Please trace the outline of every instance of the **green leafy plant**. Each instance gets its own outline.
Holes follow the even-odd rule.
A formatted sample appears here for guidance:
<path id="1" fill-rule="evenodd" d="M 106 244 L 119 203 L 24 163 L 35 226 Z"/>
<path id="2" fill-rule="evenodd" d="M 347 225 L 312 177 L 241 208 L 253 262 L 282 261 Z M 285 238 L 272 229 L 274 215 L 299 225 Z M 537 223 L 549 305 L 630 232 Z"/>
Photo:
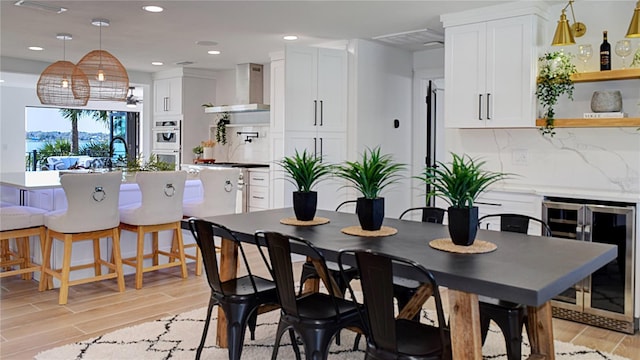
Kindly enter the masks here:
<path id="1" fill-rule="evenodd" d="M 438 161 L 436 167 L 429 167 L 425 168 L 421 176 L 415 177 L 432 186 L 432 190 L 427 194 L 427 198 L 434 196 L 440 197 L 447 202 L 450 206 L 458 208 L 471 208 L 479 195 L 491 185 L 498 181 L 509 177 L 511 175 L 506 173 L 486 171 L 481 169 L 485 162 L 472 159 L 467 155 L 460 156 L 452 153 L 453 160 L 447 164 Z"/>
<path id="2" fill-rule="evenodd" d="M 640 48 L 639 46 L 635 53 L 632 61 L 630 65 L 630 67 L 640 67 Z"/>
<path id="3" fill-rule="evenodd" d="M 375 199 L 379 197 L 381 191 L 388 186 L 397 182 L 401 176 L 399 173 L 405 169 L 405 165 L 394 162 L 392 156 L 388 154 L 380 154 L 381 150 L 379 146 L 373 149 L 368 148 L 363 152 L 361 160 L 352 162 L 348 161 L 337 167 L 336 171 L 336 175 L 348 181 L 351 187 L 356 188 L 366 199 Z"/>
<path id="4" fill-rule="evenodd" d="M 89 143 L 81 147 L 79 151 L 80 154 L 96 157 L 104 156 L 108 156 L 110 151 L 109 146 L 109 141 L 98 142 L 94 142 L 92 139 Z"/>
<path id="5" fill-rule="evenodd" d="M 537 80 L 537 87 L 535 95 L 542 106 L 544 110 L 545 125 L 540 128 L 542 135 L 550 135 L 551 137 L 555 135 L 554 126 L 554 118 L 555 114 L 554 107 L 557 103 L 558 99 L 561 95 L 566 94 L 570 100 L 573 100 L 574 83 L 571 79 L 571 75 L 576 73 L 576 67 L 571 62 L 571 55 L 560 52 L 546 53 L 538 59 L 540 63 L 540 68 Z"/>
<path id="6" fill-rule="evenodd" d="M 216 125 L 216 141 L 222 144 L 222 145 L 226 145 L 227 143 L 226 132 L 226 125 L 230 123 L 230 115 L 228 112 L 224 112 L 219 120 Z"/>
<path id="7" fill-rule="evenodd" d="M 196 155 L 202 155 L 204 150 L 202 145 L 196 145 L 192 150 L 192 152 Z"/>
<path id="8" fill-rule="evenodd" d="M 162 161 L 158 159 L 157 155 L 151 154 L 146 162 L 143 159 L 142 153 L 136 159 L 128 160 L 126 162 L 126 166 L 125 170 L 130 172 L 141 171 L 171 171 L 175 170 L 175 166 L 173 164 Z"/>
<path id="9" fill-rule="evenodd" d="M 305 150 L 301 154 L 296 150 L 294 155 L 290 157 L 285 157 L 280 161 L 277 162 L 284 170 L 290 179 L 287 179 L 297 187 L 298 191 L 303 192 L 310 192 L 315 185 L 324 178 L 332 173 L 334 167 L 333 165 L 322 162 L 322 158 L 313 155 Z"/>

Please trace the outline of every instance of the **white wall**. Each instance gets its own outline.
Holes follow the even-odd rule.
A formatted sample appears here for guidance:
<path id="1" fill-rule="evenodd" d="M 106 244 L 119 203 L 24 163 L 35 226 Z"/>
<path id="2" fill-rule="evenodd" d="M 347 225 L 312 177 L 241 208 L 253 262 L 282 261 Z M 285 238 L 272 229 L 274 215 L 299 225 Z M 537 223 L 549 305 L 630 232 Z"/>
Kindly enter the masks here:
<path id="1" fill-rule="evenodd" d="M 354 72 L 355 89 L 350 89 L 350 118 L 349 139 L 356 142 L 349 144 L 350 151 L 349 156 L 352 160 L 361 154 L 366 147 L 373 148 L 380 145 L 383 153 L 392 153 L 395 161 L 409 165 L 412 163 L 411 151 L 412 117 L 412 53 L 364 40 L 354 40 L 350 47 L 350 55 L 354 54 L 349 71 Z M 403 175 L 407 177 L 384 192 L 386 206 L 385 215 L 391 217 L 396 217 L 411 204 L 410 183 L 408 177 L 412 174 L 409 168 Z M 394 118 L 400 121 L 399 129 L 393 127 Z"/>

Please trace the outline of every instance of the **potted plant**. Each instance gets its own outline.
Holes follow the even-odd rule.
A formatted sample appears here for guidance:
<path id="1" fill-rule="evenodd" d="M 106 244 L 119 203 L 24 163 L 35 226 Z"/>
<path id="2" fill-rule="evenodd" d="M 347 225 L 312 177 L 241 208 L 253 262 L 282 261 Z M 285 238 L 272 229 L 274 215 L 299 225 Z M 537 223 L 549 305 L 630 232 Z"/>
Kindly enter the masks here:
<path id="1" fill-rule="evenodd" d="M 362 160 L 353 162 L 347 161 L 338 167 L 337 166 L 336 175 L 348 181 L 352 187 L 359 191 L 363 195 L 357 199 L 356 209 L 360 224 L 363 230 L 375 231 L 381 228 L 384 216 L 384 198 L 380 196 L 381 191 L 388 186 L 397 182 L 400 177 L 399 173 L 405 169 L 405 165 L 394 162 L 391 155 L 387 154 L 380 155 L 381 150 L 379 146 L 373 149 L 367 148 L 362 155 Z"/>
<path id="2" fill-rule="evenodd" d="M 196 159 L 200 159 L 201 158 L 203 153 L 203 149 L 202 145 L 196 145 L 192 150 L 193 154 L 194 154 Z"/>
<path id="3" fill-rule="evenodd" d="M 472 245 L 476 235 L 478 226 L 478 207 L 474 206 L 477 197 L 491 185 L 500 180 L 507 178 L 509 174 L 484 170 L 481 168 L 486 162 L 473 159 L 467 155 L 452 154 L 452 162 L 448 164 L 437 162 L 437 167 L 426 167 L 421 175 L 417 178 L 430 185 L 432 190 L 427 194 L 427 198 L 434 196 L 440 197 L 450 205 L 447 212 L 448 218 L 449 233 L 454 244 L 466 246 Z"/>
<path id="4" fill-rule="evenodd" d="M 571 62 L 571 55 L 563 52 L 546 53 L 538 59 L 540 63 L 540 68 L 537 80 L 536 96 L 544 110 L 545 125 L 540 128 L 541 134 L 553 136 L 555 134 L 554 127 L 554 118 L 555 114 L 554 107 L 557 103 L 558 99 L 562 94 L 566 94 L 571 101 L 573 97 L 574 84 L 571 78 L 572 74 L 576 73 L 576 67 Z"/>
<path id="5" fill-rule="evenodd" d="M 226 145 L 227 143 L 226 132 L 226 127 L 230 122 L 230 116 L 229 112 L 224 112 L 219 120 L 216 125 L 216 131 L 215 135 L 216 137 L 216 141 L 222 144 L 222 145 Z"/>
<path id="6" fill-rule="evenodd" d="M 332 172 L 333 165 L 323 163 L 321 158 L 313 155 L 304 150 L 301 155 L 296 149 L 294 156 L 289 157 L 285 157 L 277 163 L 283 168 L 289 179 L 288 180 L 297 187 L 297 191 L 293 191 L 293 203 L 294 211 L 297 220 L 304 221 L 309 221 L 314 219 L 317 206 L 317 192 L 311 190 L 317 183 Z"/>

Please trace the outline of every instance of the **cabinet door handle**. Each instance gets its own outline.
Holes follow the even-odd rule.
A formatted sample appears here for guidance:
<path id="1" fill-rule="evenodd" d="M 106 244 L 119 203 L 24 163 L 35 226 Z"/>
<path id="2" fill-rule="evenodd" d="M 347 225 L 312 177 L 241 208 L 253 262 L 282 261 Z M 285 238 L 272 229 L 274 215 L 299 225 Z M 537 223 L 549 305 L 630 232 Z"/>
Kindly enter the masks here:
<path id="1" fill-rule="evenodd" d="M 319 138 L 320 142 L 320 160 L 322 163 L 323 151 L 323 138 Z"/>
<path id="2" fill-rule="evenodd" d="M 481 115 L 482 111 L 481 106 L 482 108 L 482 94 L 479 94 L 478 111 L 478 118 L 479 120 L 483 120 L 482 116 Z"/>
<path id="3" fill-rule="evenodd" d="M 487 120 L 491 120 L 490 113 L 490 93 L 487 93 L 487 113 L 486 111 Z"/>
<path id="4" fill-rule="evenodd" d="M 317 156 L 317 139 L 316 137 L 312 138 L 314 139 L 314 156 L 318 157 Z"/>
<path id="5" fill-rule="evenodd" d="M 164 111 L 169 111 L 168 106 L 168 102 L 169 98 L 168 97 L 164 97 Z"/>
<path id="6" fill-rule="evenodd" d="M 323 126 L 323 102 L 324 101 L 320 100 L 320 126 Z"/>
<path id="7" fill-rule="evenodd" d="M 314 124 L 312 125 L 317 126 L 317 100 L 314 100 Z"/>
<path id="8" fill-rule="evenodd" d="M 256 199 L 260 199 L 261 200 L 265 198 L 266 197 L 260 196 L 252 196 L 252 198 Z"/>

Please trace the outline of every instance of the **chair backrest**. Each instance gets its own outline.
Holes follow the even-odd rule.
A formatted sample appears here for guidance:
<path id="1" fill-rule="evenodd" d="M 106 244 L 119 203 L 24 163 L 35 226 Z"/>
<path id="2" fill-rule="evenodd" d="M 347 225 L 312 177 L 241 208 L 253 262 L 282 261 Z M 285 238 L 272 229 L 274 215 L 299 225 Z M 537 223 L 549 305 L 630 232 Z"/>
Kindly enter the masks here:
<path id="1" fill-rule="evenodd" d="M 279 300 L 282 310 L 285 314 L 299 317 L 293 274 L 293 269 L 291 255 L 291 245 L 305 248 L 306 255 L 319 263 L 322 269 L 319 273 L 325 275 L 329 274 L 324 257 L 321 252 L 310 243 L 304 239 L 275 232 L 263 231 L 257 231 L 255 234 L 256 244 L 265 243 L 268 251 L 270 261 L 267 261 L 261 248 L 259 247 L 262 256 L 266 263 L 270 262 L 271 265 L 269 269 L 276 284 Z M 337 296 L 332 286 L 327 286 L 327 290 L 332 297 Z M 335 315 L 339 315 L 337 304 L 334 302 Z"/>
<path id="2" fill-rule="evenodd" d="M 415 208 L 410 208 L 406 210 L 400 215 L 399 219 L 403 219 L 404 215 L 412 211 L 416 211 L 421 210 L 422 212 L 421 221 L 424 222 L 435 223 L 442 224 L 446 210 L 441 208 L 435 207 L 413 207 Z"/>
<path id="3" fill-rule="evenodd" d="M 58 216 L 47 217 L 45 221 L 48 227 L 58 232 L 82 232 L 93 231 L 117 227 L 120 221 L 118 207 L 120 192 L 120 186 L 122 182 L 122 172 L 99 173 L 65 174 L 59 178 L 66 197 L 68 206 L 65 213 Z"/>
<path id="4" fill-rule="evenodd" d="M 404 265 L 409 267 L 414 279 L 422 283 L 431 285 L 436 310 L 441 342 L 445 344 L 447 335 L 445 331 L 447 327 L 438 286 L 431 272 L 422 266 L 410 260 L 369 250 L 342 250 L 338 257 L 338 263 L 341 270 L 343 270 L 346 256 L 355 256 L 358 270 L 359 270 L 364 302 L 364 308 L 359 306 L 360 311 L 365 313 L 366 321 L 362 321 L 368 326 L 369 341 L 377 348 L 392 352 L 398 352 L 394 310 L 395 311 L 393 286 L 394 266 Z M 352 299 L 356 299 L 352 287 L 348 284 Z"/>
<path id="5" fill-rule="evenodd" d="M 530 216 L 518 214 L 505 213 L 495 214 L 486 215 L 478 219 L 480 228 L 484 222 L 486 224 L 488 229 L 488 222 L 492 219 L 499 219 L 500 223 L 500 231 L 514 232 L 518 233 L 527 234 L 529 229 L 530 222 L 538 223 L 542 227 L 542 236 L 551 236 L 551 229 L 544 221 Z"/>
<path id="6" fill-rule="evenodd" d="M 348 205 L 351 204 L 356 204 L 357 202 L 357 200 L 348 200 L 344 201 L 337 206 L 335 210 L 337 212 L 344 207 L 350 206 Z M 357 208 L 356 206 L 354 213 L 357 213 Z"/>
<path id="7" fill-rule="evenodd" d="M 136 174 L 136 181 L 140 187 L 141 195 L 141 205 L 136 210 L 136 217 L 143 221 L 138 225 L 149 224 L 157 224 L 173 222 L 181 220 L 183 216 L 183 211 L 182 207 L 185 185 L 187 174 L 185 171 L 161 171 L 153 172 L 141 171 Z"/>
<path id="8" fill-rule="evenodd" d="M 223 289 L 219 271 L 219 265 L 217 260 L 214 236 L 218 236 L 235 242 L 238 246 L 245 267 L 253 287 L 254 293 L 257 293 L 257 288 L 244 251 L 242 244 L 229 229 L 222 225 L 201 219 L 191 218 L 189 221 L 190 230 L 196 242 L 202 253 L 203 261 L 209 284 L 212 290 L 224 296 L 226 295 Z"/>
<path id="9" fill-rule="evenodd" d="M 232 214 L 236 212 L 237 186 L 238 180 L 240 173 L 240 169 L 236 168 L 213 168 L 199 171 L 199 177 L 203 187 L 203 191 L 202 216 L 213 216 L 227 214 Z"/>

